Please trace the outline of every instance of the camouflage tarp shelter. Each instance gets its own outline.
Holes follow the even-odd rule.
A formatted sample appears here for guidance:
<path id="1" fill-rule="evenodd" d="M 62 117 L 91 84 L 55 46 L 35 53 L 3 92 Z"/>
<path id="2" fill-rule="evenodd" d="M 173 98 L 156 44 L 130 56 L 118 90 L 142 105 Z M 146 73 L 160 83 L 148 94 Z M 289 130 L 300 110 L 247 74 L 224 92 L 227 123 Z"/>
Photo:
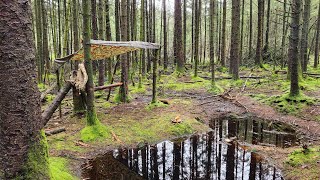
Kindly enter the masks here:
<path id="1" fill-rule="evenodd" d="M 119 41 L 112 41 L 94 40 L 90 40 L 91 48 L 91 59 L 94 60 L 100 60 L 109 58 L 115 56 L 141 49 L 160 49 L 160 45 L 159 44 L 146 42 L 134 41 L 123 42 Z M 76 52 L 65 57 L 56 59 L 55 62 L 59 64 L 63 64 L 68 61 L 71 60 L 83 60 L 84 55 L 83 52 L 83 48 L 82 48 Z"/>

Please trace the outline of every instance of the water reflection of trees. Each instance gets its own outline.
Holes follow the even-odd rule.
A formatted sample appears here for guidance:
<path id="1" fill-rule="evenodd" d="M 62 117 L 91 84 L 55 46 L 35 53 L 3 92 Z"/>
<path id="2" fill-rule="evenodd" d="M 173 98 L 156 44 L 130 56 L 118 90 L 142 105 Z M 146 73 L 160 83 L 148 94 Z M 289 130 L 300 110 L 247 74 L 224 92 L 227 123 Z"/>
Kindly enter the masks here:
<path id="1" fill-rule="evenodd" d="M 262 135 L 264 126 L 255 121 L 240 122 L 235 120 L 227 121 L 214 121 L 211 125 L 213 131 L 206 134 L 193 136 L 183 140 L 178 140 L 173 142 L 167 141 L 158 144 L 154 146 L 146 146 L 141 149 L 123 150 L 119 150 L 114 153 L 114 157 L 134 171 L 146 179 L 260 179 L 280 179 L 280 172 L 265 163 L 255 154 L 247 151 L 235 143 L 226 144 L 222 142 L 225 138 L 237 137 L 249 140 L 253 143 L 257 143 L 262 140 L 265 142 L 267 136 Z M 127 154 L 123 152 L 128 151 Z"/>

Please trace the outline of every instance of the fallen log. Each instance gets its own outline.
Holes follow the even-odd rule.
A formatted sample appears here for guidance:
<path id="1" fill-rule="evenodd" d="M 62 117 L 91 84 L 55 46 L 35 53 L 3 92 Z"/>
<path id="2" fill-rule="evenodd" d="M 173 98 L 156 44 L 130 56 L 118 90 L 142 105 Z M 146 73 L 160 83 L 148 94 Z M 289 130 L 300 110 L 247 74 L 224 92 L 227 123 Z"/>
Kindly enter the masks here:
<path id="1" fill-rule="evenodd" d="M 62 101 L 70 90 L 72 86 L 73 85 L 69 82 L 68 81 L 65 85 L 57 95 L 53 101 L 49 106 L 42 114 L 42 118 L 44 125 L 45 126 L 50 119 L 53 114 L 57 108 L 58 108 Z"/>
<path id="2" fill-rule="evenodd" d="M 45 131 L 46 136 L 49 136 L 63 132 L 67 131 L 66 130 L 65 127 L 62 127 L 54 129 L 46 130 Z"/>
<path id="3" fill-rule="evenodd" d="M 94 88 L 94 91 L 105 90 L 103 89 L 108 89 L 121 86 L 124 84 L 121 82 L 118 83 L 112 84 L 104 86 L 99 86 Z"/>
<path id="4" fill-rule="evenodd" d="M 43 102 L 44 102 L 47 95 L 48 94 L 54 89 L 57 87 L 57 84 L 55 84 L 49 88 L 44 92 L 41 94 L 40 101 Z"/>

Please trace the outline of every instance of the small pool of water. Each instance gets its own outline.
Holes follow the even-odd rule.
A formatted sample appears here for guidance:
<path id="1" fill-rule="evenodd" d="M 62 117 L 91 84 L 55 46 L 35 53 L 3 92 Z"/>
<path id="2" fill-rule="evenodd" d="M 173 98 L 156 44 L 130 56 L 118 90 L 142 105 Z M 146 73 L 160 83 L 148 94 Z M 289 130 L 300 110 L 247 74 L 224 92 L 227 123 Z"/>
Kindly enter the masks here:
<path id="1" fill-rule="evenodd" d="M 256 120 L 252 118 L 239 119 L 231 118 L 223 119 L 212 120 L 210 126 L 213 130 L 205 134 L 198 134 L 190 137 L 180 138 L 170 141 L 165 141 L 152 145 L 146 145 L 140 148 L 126 149 L 116 149 L 89 162 L 90 167 L 85 170 L 83 174 L 85 178 L 97 180 L 104 179 L 231 179 L 283 179 L 280 170 L 271 165 L 257 154 L 253 152 L 249 152 L 245 146 L 241 146 L 236 141 L 244 141 L 251 144 L 261 144 L 280 147 L 287 147 L 297 143 L 297 139 L 294 130 L 287 125 Z"/>

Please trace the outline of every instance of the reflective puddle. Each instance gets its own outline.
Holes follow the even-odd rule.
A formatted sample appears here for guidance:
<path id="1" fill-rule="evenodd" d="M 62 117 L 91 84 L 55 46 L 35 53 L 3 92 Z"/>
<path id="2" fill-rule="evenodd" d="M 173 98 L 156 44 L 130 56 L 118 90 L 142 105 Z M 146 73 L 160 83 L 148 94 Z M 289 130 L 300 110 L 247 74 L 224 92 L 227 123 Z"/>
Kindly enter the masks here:
<path id="1" fill-rule="evenodd" d="M 263 159 L 257 154 L 253 152 L 249 152 L 245 146 L 241 146 L 236 141 L 254 144 L 261 144 L 270 146 L 285 147 L 293 145 L 297 142 L 295 131 L 287 125 L 256 120 L 251 118 L 241 119 L 228 118 L 226 119 L 212 120 L 210 125 L 213 131 L 203 134 L 194 135 L 190 137 L 176 139 L 171 141 L 166 141 L 153 145 L 146 145 L 142 148 L 124 149 L 117 149 L 105 155 L 99 157 L 89 162 L 90 168 L 86 168 L 83 173 L 83 177 L 91 179 L 175 179 L 267 179 L 283 179 L 280 171 Z"/>

